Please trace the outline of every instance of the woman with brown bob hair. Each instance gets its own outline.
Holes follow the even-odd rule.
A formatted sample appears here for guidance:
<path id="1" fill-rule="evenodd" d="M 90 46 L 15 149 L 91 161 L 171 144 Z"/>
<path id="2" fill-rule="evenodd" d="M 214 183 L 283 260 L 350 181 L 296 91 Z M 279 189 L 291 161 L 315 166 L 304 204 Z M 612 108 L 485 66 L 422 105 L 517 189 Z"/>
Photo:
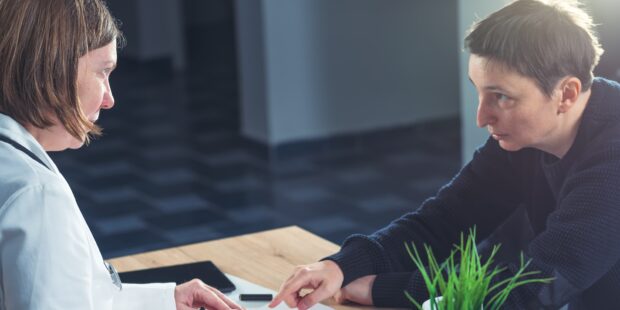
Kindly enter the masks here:
<path id="1" fill-rule="evenodd" d="M 192 309 L 205 306 L 210 309 L 236 309 L 241 308 L 220 292 L 196 279 L 178 286 L 173 283 L 143 284 L 122 284 L 112 266 L 105 263 L 67 183 L 46 152 L 78 148 L 89 141 L 90 135 L 99 135 L 101 131 L 96 124 L 101 109 L 110 109 L 115 104 L 108 79 L 117 62 L 116 48 L 124 40 L 116 23 L 102 0 L 0 0 L 0 309 Z"/>

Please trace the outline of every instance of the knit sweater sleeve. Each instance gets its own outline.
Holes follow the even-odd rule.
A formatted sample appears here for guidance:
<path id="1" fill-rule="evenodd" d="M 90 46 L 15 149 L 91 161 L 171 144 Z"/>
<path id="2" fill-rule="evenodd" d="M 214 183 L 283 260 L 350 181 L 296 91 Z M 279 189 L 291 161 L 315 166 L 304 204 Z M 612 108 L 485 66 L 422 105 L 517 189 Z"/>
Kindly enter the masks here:
<path id="1" fill-rule="evenodd" d="M 520 199 L 520 185 L 509 156 L 499 146 L 495 140 L 489 139 L 486 144 L 477 151 L 473 160 L 464 167 L 448 184 L 441 188 L 436 196 L 425 201 L 419 209 L 406 214 L 370 236 L 356 235 L 351 236 L 344 242 L 340 252 L 326 258 L 337 263 L 343 271 L 344 277 L 343 286 L 360 277 L 374 274 L 378 275 L 373 285 L 373 303 L 377 306 L 409 306 L 403 291 L 407 290 L 419 301 L 423 301 L 427 298 L 426 289 L 420 276 L 405 249 L 404 243 L 413 242 L 420 251 L 425 243 L 432 248 L 437 258 L 441 260 L 446 257 L 461 233 L 476 225 L 479 238 L 484 238 L 515 209 Z"/>

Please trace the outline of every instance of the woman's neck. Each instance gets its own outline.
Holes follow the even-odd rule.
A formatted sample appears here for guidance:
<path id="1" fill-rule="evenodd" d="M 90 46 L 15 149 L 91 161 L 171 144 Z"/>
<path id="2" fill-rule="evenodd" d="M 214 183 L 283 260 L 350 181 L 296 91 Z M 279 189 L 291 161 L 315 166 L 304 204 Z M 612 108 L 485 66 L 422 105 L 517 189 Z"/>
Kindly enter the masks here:
<path id="1" fill-rule="evenodd" d="M 67 149 L 67 141 L 65 141 L 66 134 L 56 126 L 52 126 L 47 128 L 42 129 L 35 126 L 30 125 L 26 125 L 25 128 L 43 148 L 46 152 L 55 151 L 59 151 Z"/>
<path id="2" fill-rule="evenodd" d="M 564 119 L 560 123 L 556 137 L 554 137 L 550 147 L 546 150 L 543 150 L 561 159 L 566 155 L 574 143 L 581 123 L 582 117 L 591 95 L 591 89 L 581 94 L 578 100 L 573 107 L 561 115 Z"/>

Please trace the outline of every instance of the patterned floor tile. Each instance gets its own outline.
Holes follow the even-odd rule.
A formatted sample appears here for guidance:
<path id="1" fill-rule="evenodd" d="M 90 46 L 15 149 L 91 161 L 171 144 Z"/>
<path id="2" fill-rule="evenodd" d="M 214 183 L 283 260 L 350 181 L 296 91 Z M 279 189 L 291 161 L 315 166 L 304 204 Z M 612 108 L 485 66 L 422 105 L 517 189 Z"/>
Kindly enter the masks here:
<path id="1" fill-rule="evenodd" d="M 144 221 L 142 217 L 133 215 L 128 216 L 121 216 L 96 220 L 92 226 L 96 227 L 101 234 L 106 235 L 110 235 L 123 233 L 133 231 L 137 229 L 143 229 L 147 228 L 147 225 Z"/>

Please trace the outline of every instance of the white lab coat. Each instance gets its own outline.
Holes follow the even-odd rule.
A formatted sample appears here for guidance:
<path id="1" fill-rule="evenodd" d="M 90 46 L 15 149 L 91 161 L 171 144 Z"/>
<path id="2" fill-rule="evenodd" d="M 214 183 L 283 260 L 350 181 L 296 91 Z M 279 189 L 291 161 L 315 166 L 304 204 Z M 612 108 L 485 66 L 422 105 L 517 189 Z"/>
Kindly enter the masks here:
<path id="1" fill-rule="evenodd" d="M 0 310 L 57 309 L 67 310 L 74 309 L 176 309 L 174 298 L 174 283 L 167 283 L 140 285 L 136 284 L 124 284 L 121 291 L 114 284 L 95 241 L 77 205 L 69 186 L 52 161 L 37 141 L 22 126 L 6 115 L 0 113 L 0 134 L 9 137 L 32 152 L 51 169 L 45 167 L 9 144 L 0 141 Z"/>

